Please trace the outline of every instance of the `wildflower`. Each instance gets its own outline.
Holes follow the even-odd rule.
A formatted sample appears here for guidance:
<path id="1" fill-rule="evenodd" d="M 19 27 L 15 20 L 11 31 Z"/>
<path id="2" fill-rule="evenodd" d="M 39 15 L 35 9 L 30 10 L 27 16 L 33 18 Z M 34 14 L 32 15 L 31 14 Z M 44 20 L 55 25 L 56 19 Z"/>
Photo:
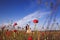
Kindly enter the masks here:
<path id="1" fill-rule="evenodd" d="M 0 40 L 2 40 L 2 37 L 0 35 Z"/>
<path id="2" fill-rule="evenodd" d="M 14 23 L 13 26 L 15 27 L 17 24 L 18 23 Z"/>
<path id="3" fill-rule="evenodd" d="M 39 20 L 35 19 L 34 18 L 33 23 L 38 23 L 38 21 Z"/>
<path id="4" fill-rule="evenodd" d="M 17 31 L 18 30 L 14 30 L 15 34 Z"/>
<path id="5" fill-rule="evenodd" d="M 32 40 L 32 36 L 30 36 L 29 35 L 28 40 Z"/>
<path id="6" fill-rule="evenodd" d="M 10 37 L 9 36 L 11 35 L 11 32 L 10 31 L 6 31 L 6 36 Z"/>
<path id="7" fill-rule="evenodd" d="M 42 36 L 44 36 L 44 32 L 42 32 Z"/>

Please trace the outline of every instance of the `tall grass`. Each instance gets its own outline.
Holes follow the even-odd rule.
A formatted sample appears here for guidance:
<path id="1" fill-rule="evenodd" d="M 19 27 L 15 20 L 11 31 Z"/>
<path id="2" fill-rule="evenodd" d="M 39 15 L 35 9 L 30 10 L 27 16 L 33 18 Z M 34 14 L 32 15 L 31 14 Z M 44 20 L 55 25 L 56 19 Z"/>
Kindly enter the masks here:
<path id="1" fill-rule="evenodd" d="M 31 33 L 26 33 L 25 31 L 21 31 L 17 30 L 17 32 L 12 31 L 8 31 L 10 32 L 6 34 L 6 33 L 5 29 L 4 31 L 0 31 L 0 40 L 28 40 L 28 37 L 32 37 L 32 40 L 60 40 L 60 36 L 58 35 L 60 35 L 60 31 L 58 32 L 43 32 L 35 31 Z M 7 35 L 8 35 L 8 36 L 7 37 Z"/>

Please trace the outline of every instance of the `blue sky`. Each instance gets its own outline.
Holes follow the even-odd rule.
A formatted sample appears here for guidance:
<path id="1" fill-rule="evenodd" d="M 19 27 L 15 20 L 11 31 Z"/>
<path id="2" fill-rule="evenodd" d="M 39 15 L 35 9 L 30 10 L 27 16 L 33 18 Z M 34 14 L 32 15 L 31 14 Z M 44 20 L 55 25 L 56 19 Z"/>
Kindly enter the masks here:
<path id="1" fill-rule="evenodd" d="M 3 22 L 10 20 L 13 20 L 14 18 L 14 21 L 19 19 L 22 18 L 30 13 L 31 13 L 37 10 L 38 6 L 36 4 L 34 0 L 33 3 L 29 0 L 0 0 L 0 23 Z"/>
<path id="2" fill-rule="evenodd" d="M 49 2 L 50 4 L 51 0 L 42 0 L 41 5 L 38 3 L 40 1 L 36 0 L 0 0 L 0 24 L 7 22 L 5 23 L 7 23 L 11 21 L 11 20 L 16 21 L 21 19 L 28 15 L 33 13 L 39 10 L 43 12 L 47 11 L 45 12 L 47 12 L 51 10 L 50 7 Z M 60 21 L 60 6 L 59 4 L 56 11 L 57 15 L 57 19 L 59 19 Z M 55 4 L 54 5 L 56 4 L 56 0 L 51 1 Z M 45 2 L 48 2 L 48 5 L 46 7 Z M 43 18 L 41 19 L 40 20 L 44 19 L 42 20 L 46 20 Z M 58 22 L 59 22 L 59 21 L 58 20 Z"/>

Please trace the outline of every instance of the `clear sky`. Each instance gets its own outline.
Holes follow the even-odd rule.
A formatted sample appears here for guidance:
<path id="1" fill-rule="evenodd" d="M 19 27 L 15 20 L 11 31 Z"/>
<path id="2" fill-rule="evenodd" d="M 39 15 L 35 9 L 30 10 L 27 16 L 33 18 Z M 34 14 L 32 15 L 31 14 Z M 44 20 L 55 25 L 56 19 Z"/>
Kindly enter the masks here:
<path id="1" fill-rule="evenodd" d="M 0 0 L 0 24 L 11 21 L 11 20 L 15 21 L 19 20 L 28 15 L 33 13 L 34 12 L 39 11 L 37 10 L 46 11 L 52 10 L 50 8 L 49 2 L 50 4 L 51 0 L 42 0 L 41 2 L 41 6 L 38 0 Z M 58 12 L 56 12 L 57 16 L 57 20 L 58 18 L 60 21 L 60 6 L 59 4 L 56 11 Z M 51 1 L 55 4 L 54 5 L 56 4 L 56 0 Z M 45 5 L 45 2 L 48 2 L 48 5 Z"/>
<path id="2" fill-rule="evenodd" d="M 15 20 L 14 21 L 19 19 L 22 18 L 30 13 L 31 13 L 37 10 L 38 8 L 37 4 L 36 6 L 36 1 L 32 0 L 34 1 L 28 0 L 0 0 L 0 23 L 5 22 L 7 22 L 11 20 Z"/>

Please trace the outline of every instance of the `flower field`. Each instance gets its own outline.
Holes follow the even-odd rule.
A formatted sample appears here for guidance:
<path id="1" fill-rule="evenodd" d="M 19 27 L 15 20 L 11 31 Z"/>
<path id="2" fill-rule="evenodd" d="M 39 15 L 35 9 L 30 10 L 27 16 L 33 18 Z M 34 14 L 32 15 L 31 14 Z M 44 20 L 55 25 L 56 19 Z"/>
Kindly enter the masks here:
<path id="1" fill-rule="evenodd" d="M 60 40 L 60 36 L 58 35 L 60 35 L 60 31 L 35 31 L 31 33 L 27 33 L 24 31 L 15 30 L 13 31 L 9 31 L 3 30 L 5 31 L 0 31 L 0 40 Z"/>

